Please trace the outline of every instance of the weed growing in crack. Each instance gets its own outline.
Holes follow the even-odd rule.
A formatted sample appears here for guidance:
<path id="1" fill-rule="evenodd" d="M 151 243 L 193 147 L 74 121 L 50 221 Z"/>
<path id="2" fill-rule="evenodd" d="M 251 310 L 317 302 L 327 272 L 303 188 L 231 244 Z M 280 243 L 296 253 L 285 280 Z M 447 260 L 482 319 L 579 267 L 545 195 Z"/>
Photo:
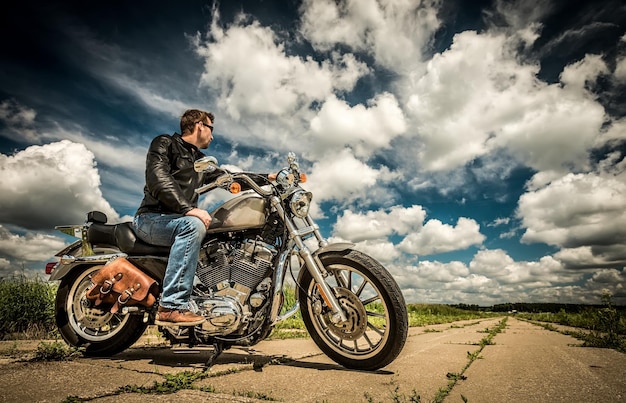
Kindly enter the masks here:
<path id="1" fill-rule="evenodd" d="M 58 341 L 55 341 L 50 343 L 42 342 L 38 345 L 34 358 L 30 361 L 67 361 L 75 359 L 82 355 L 82 349 L 70 347 L 63 343 Z"/>
<path id="2" fill-rule="evenodd" d="M 442 403 L 459 380 L 465 380 L 466 378 L 464 374 L 471 364 L 477 359 L 482 358 L 480 354 L 485 346 L 493 344 L 493 337 L 504 330 L 508 318 L 504 317 L 497 325 L 490 329 L 488 328 L 483 332 L 488 334 L 480 341 L 479 345 L 480 347 L 476 351 L 467 353 L 468 357 L 468 362 L 460 373 L 448 373 L 447 377 L 449 380 L 447 386 L 439 389 L 434 397 L 432 401 L 435 403 Z M 462 395 L 462 398 L 465 402 L 466 400 Z"/>

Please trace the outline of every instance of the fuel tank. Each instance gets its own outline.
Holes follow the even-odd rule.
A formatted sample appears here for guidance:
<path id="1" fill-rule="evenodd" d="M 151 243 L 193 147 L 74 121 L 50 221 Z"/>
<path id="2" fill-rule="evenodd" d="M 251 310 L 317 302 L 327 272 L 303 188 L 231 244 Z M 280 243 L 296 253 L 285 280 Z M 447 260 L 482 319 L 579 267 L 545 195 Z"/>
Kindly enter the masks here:
<path id="1" fill-rule="evenodd" d="M 207 231 L 208 234 L 230 231 L 235 231 L 253 228 L 263 227 L 265 225 L 269 204 L 265 199 L 253 193 L 249 193 L 236 197 L 226 202 L 211 212 L 214 222 Z"/>

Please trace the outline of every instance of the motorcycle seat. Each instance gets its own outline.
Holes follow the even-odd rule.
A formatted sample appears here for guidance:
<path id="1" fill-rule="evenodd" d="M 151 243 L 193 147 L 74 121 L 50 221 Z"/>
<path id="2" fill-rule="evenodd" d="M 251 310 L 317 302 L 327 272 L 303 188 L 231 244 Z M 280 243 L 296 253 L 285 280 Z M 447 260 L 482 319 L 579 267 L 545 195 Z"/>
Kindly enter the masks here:
<path id="1" fill-rule="evenodd" d="M 146 255 L 167 256 L 170 251 L 170 246 L 159 246 L 148 244 L 137 237 L 133 230 L 130 222 L 126 222 L 112 225 L 99 222 L 92 222 L 88 230 L 88 238 L 92 245 L 112 246 L 117 247 L 123 252 L 132 255 Z"/>

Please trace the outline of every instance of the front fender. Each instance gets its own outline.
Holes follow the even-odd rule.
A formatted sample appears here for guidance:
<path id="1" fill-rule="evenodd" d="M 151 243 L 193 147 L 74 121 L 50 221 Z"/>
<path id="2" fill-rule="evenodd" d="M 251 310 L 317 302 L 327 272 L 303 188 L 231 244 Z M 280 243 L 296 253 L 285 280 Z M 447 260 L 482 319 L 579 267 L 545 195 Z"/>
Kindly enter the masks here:
<path id="1" fill-rule="evenodd" d="M 343 252 L 348 253 L 356 245 L 352 243 L 333 243 L 335 244 L 330 244 L 320 248 L 315 251 L 312 255 L 315 260 L 321 265 L 321 263 L 319 259 L 321 255 L 328 253 L 335 252 Z M 304 273 L 307 269 L 305 265 L 299 270 L 298 279 L 298 283 L 301 283 L 302 277 Z"/>
<path id="2" fill-rule="evenodd" d="M 350 250 L 356 245 L 352 243 L 333 243 L 335 244 L 330 244 L 320 248 L 316 250 L 313 254 L 314 257 L 318 257 L 318 256 L 328 252 L 339 252 L 347 250 Z"/>

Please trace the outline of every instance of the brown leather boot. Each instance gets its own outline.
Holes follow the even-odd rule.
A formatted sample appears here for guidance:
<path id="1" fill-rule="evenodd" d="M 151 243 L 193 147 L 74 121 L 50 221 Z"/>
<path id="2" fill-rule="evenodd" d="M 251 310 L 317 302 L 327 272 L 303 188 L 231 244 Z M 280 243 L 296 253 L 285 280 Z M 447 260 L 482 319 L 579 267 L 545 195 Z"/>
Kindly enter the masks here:
<path id="1" fill-rule="evenodd" d="M 199 315 L 197 315 L 186 309 L 170 309 L 159 306 L 155 321 L 155 325 L 166 326 L 195 326 L 204 322 L 205 318 Z"/>

